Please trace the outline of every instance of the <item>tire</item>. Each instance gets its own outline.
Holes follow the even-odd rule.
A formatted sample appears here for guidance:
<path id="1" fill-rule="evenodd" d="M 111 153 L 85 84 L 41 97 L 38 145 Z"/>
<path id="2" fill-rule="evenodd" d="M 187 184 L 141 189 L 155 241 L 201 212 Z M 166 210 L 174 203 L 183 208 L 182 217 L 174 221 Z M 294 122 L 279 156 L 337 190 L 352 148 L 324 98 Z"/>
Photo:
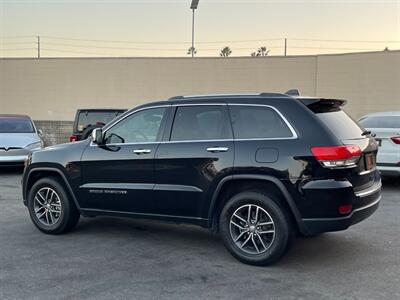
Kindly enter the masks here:
<path id="1" fill-rule="evenodd" d="M 79 221 L 80 215 L 73 201 L 67 192 L 62 182 L 54 177 L 46 177 L 37 181 L 32 187 L 28 196 L 28 208 L 31 219 L 35 226 L 41 231 L 47 234 L 60 234 L 65 233 L 73 229 Z M 45 203 L 49 202 L 50 206 Z"/>
<path id="2" fill-rule="evenodd" d="M 219 222 L 220 234 L 227 249 L 233 256 L 242 262 L 248 264 L 261 266 L 271 264 L 279 260 L 288 249 L 294 236 L 294 232 L 290 217 L 285 209 L 276 201 L 262 192 L 253 191 L 239 193 L 228 200 L 221 213 Z M 256 216 L 256 212 L 258 209 L 258 221 L 254 224 L 248 222 L 248 208 L 251 208 L 251 216 L 250 220 L 254 220 Z"/>

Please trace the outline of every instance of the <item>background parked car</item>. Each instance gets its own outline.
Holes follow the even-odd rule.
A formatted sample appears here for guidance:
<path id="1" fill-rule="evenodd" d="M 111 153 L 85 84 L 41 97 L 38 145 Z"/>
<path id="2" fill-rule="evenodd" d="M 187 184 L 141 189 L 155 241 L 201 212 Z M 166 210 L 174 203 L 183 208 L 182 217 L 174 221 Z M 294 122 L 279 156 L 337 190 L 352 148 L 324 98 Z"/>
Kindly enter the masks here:
<path id="1" fill-rule="evenodd" d="M 0 115 L 0 166 L 12 166 L 23 165 L 25 160 L 29 154 L 33 151 L 43 148 L 43 142 L 41 137 L 42 133 L 37 130 L 33 122 L 29 116 L 19 115 Z"/>
<path id="2" fill-rule="evenodd" d="M 369 114 L 361 118 L 358 122 L 366 129 L 371 131 L 380 146 L 377 157 L 377 167 L 383 175 L 400 175 L 400 111 L 396 112 L 381 112 Z"/>
<path id="3" fill-rule="evenodd" d="M 83 140 L 89 137 L 94 128 L 100 128 L 118 116 L 126 111 L 126 109 L 79 109 L 76 114 L 73 129 L 73 133 L 70 138 L 70 142 L 78 141 Z"/>

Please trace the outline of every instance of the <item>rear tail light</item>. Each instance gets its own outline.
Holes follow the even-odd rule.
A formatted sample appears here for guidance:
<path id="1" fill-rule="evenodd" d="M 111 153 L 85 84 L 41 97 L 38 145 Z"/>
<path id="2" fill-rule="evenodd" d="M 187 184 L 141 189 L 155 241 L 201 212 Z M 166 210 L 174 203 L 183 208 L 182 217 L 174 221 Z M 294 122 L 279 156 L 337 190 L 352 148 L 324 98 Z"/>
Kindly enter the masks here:
<path id="1" fill-rule="evenodd" d="M 69 139 L 70 141 L 71 142 L 76 142 L 77 140 L 77 136 L 73 135 L 72 136 L 71 135 Z"/>
<path id="2" fill-rule="evenodd" d="M 355 167 L 358 161 L 362 154 L 361 149 L 356 145 L 346 145 L 342 146 L 336 146 L 316 147 L 312 147 L 311 151 L 316 159 L 325 167 L 330 168 L 348 168 Z"/>
<path id="3" fill-rule="evenodd" d="M 400 144 L 400 136 L 396 136 L 394 137 L 389 138 L 396 144 Z"/>

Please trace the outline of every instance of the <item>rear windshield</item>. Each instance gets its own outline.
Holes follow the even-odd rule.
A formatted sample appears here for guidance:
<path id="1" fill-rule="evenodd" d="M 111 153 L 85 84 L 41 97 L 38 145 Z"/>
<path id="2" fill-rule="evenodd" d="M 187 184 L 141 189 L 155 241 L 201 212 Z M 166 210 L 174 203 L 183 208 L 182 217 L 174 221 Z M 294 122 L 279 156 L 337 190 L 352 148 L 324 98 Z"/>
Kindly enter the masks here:
<path id="1" fill-rule="evenodd" d="M 11 118 L 13 117 L 7 118 L 8 117 L 4 118 L 0 118 L 0 133 L 35 133 L 34 128 L 32 123 L 29 119 L 21 118 Z"/>
<path id="2" fill-rule="evenodd" d="M 80 132 L 93 125 L 104 125 L 106 124 L 124 112 L 125 111 L 95 111 L 97 112 L 91 111 L 83 111 L 79 113 L 79 114 L 77 122 L 77 126 L 76 130 Z"/>
<path id="3" fill-rule="evenodd" d="M 370 116 L 372 117 L 367 117 L 362 119 L 359 121 L 361 125 L 365 128 L 400 128 L 400 116 Z"/>
<path id="4" fill-rule="evenodd" d="M 338 107 L 336 106 L 332 107 L 324 106 L 317 106 L 313 108 L 309 107 L 316 115 L 333 133 L 337 138 L 342 140 L 349 139 L 361 138 L 364 131 L 358 124 L 357 122 L 353 120 L 350 116 Z"/>

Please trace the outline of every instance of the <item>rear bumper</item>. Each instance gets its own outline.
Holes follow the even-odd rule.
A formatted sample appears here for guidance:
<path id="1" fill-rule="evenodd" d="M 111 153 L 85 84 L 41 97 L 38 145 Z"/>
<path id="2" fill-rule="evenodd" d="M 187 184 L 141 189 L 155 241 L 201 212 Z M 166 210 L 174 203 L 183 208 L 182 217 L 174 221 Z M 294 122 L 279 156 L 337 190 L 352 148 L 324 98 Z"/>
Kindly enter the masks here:
<path id="1" fill-rule="evenodd" d="M 342 217 L 324 218 L 306 218 L 302 219 L 306 230 L 305 235 L 312 235 L 324 232 L 337 231 L 344 230 L 351 226 L 360 222 L 372 215 L 378 208 L 380 203 L 381 197 L 381 181 L 379 180 L 372 186 L 364 190 L 359 191 L 355 193 L 356 203 L 360 206 L 356 206 L 350 214 Z"/>
<path id="2" fill-rule="evenodd" d="M 389 164 L 381 165 L 377 164 L 377 168 L 383 176 L 400 176 L 400 166 L 399 166 L 395 164 Z"/>

